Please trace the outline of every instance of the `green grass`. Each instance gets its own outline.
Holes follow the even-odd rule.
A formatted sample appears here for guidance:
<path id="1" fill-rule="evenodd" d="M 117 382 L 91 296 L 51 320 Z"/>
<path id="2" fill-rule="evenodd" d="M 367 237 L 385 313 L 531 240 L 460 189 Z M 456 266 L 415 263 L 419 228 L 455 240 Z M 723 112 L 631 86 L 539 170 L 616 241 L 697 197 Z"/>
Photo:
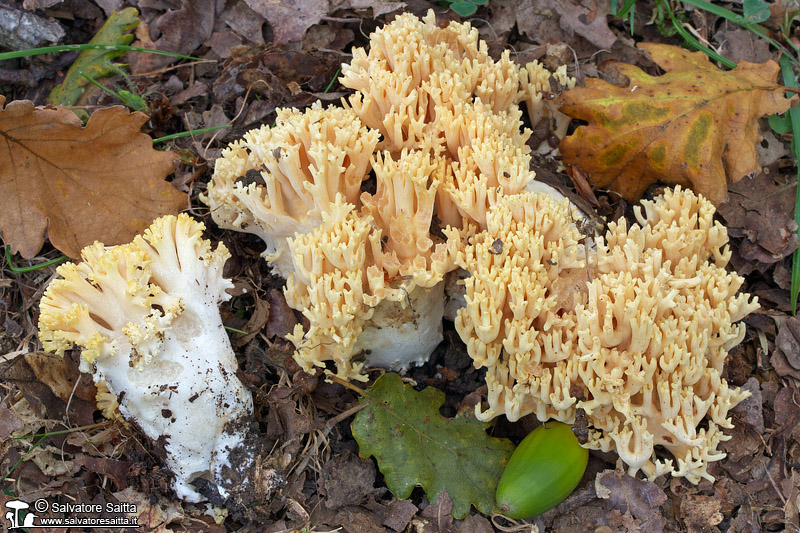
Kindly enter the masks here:
<path id="1" fill-rule="evenodd" d="M 793 138 L 791 146 L 797 168 L 798 176 L 798 180 L 800 180 L 800 143 L 800 109 L 796 107 L 789 109 L 788 114 L 790 127 L 793 134 Z M 790 298 L 792 313 L 794 316 L 797 311 L 797 307 L 798 293 L 800 293 L 800 248 L 793 253 Z M 789 58 L 784 54 L 779 60 L 784 83 L 789 88 L 798 89 L 797 79 L 795 75 Z M 797 234 L 800 239 L 800 186 L 798 186 L 796 196 L 794 212 L 794 219 L 798 226 Z"/>
<path id="2" fill-rule="evenodd" d="M 4 248 L 5 257 L 8 269 L 17 274 L 34 271 L 46 268 L 53 265 L 57 264 L 69 259 L 65 254 L 57 258 L 41 263 L 24 267 L 17 267 L 14 263 L 10 250 L 11 246 L 7 244 Z"/>
<path id="3" fill-rule="evenodd" d="M 113 44 L 87 44 L 64 45 L 60 45 L 36 48 L 9 52 L 0 53 L 0 61 L 50 53 L 60 53 L 78 50 L 108 50 L 125 51 L 142 52 L 169 56 L 189 60 L 200 61 L 203 59 L 160 50 L 125 45 Z"/>
<path id="4" fill-rule="evenodd" d="M 184 137 L 191 136 L 208 132 L 223 129 L 229 128 L 231 127 L 230 123 L 225 125 L 211 127 L 195 130 L 191 130 L 168 135 L 160 137 L 153 139 L 154 144 L 171 140 Z"/>

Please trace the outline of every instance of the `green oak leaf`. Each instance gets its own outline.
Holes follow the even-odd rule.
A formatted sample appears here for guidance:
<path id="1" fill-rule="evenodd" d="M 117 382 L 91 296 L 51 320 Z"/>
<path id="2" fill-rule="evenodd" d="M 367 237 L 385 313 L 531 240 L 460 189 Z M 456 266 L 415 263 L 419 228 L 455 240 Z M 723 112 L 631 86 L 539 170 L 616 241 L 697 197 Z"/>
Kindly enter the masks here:
<path id="1" fill-rule="evenodd" d="M 416 485 L 421 485 L 430 501 L 434 502 L 443 491 L 447 491 L 453 503 L 451 516 L 463 519 L 469 512 L 472 503 L 480 513 L 491 514 L 495 508 L 495 495 L 497 484 L 515 445 L 508 440 L 488 436 L 485 431 L 488 425 L 477 420 L 472 413 L 461 413 L 454 418 L 445 418 L 438 412 L 446 397 L 442 391 L 429 387 L 420 392 L 405 384 L 397 374 L 387 373 L 379 378 L 365 393 L 364 401 L 369 401 L 369 405 L 357 414 L 352 425 L 352 432 L 359 446 L 360 455 L 365 458 L 374 456 L 389 488 L 398 498 L 407 499 Z"/>

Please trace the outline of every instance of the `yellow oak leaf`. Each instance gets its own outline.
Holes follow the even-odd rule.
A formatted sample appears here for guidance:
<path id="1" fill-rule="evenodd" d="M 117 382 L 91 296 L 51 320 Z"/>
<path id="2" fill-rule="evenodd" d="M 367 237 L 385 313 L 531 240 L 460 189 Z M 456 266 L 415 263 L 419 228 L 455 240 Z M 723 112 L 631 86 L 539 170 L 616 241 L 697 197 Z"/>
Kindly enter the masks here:
<path id="1" fill-rule="evenodd" d="M 613 190 L 632 201 L 638 200 L 648 187 L 658 181 L 690 187 L 717 205 L 727 199 L 727 181 L 735 182 L 760 170 L 756 144 L 759 139 L 758 117 L 785 112 L 796 98 L 784 98 L 785 89 L 775 83 L 780 67 L 775 61 L 757 64 L 741 61 L 735 70 L 723 71 L 714 66 L 702 52 L 690 52 L 675 46 L 641 42 L 640 47 L 666 72 L 660 76 L 651 76 L 633 65 L 619 64 L 615 67 L 630 80 L 626 87 L 618 87 L 598 79 L 587 79 L 585 86 L 561 94 L 560 110 L 569 116 L 588 122 L 562 141 L 559 146 L 565 163 L 578 166 L 587 172 L 593 187 Z"/>
<path id="2" fill-rule="evenodd" d="M 29 101 L 14 101 L 4 106 L 5 98 L 0 95 L 0 225 L 3 241 L 26 258 L 32 258 L 43 245 L 46 232 L 54 246 L 70 257 L 78 257 L 81 249 L 97 240 L 112 245 L 127 242 L 159 216 L 176 212 L 186 205 L 186 196 L 163 179 L 172 171 L 177 158 L 173 153 L 154 150 L 151 138 L 139 131 L 147 116 L 142 113 L 132 113 L 120 106 L 101 109 L 92 114 L 85 128 L 71 110 L 65 107 L 37 108 Z"/>

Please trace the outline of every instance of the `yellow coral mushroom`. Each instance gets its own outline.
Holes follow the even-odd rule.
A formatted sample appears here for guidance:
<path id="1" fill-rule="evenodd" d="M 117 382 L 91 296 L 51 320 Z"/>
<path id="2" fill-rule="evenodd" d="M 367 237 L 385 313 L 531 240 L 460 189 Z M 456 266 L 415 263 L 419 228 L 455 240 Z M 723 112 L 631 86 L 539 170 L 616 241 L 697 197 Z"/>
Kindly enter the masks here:
<path id="1" fill-rule="evenodd" d="M 559 139 L 565 137 L 571 119 L 548 102 L 553 96 L 557 86 L 563 89 L 571 89 L 575 87 L 577 80 L 567 75 L 567 65 L 562 65 L 553 72 L 549 71 L 546 67 L 536 60 L 520 68 L 520 78 L 522 93 L 522 99 L 526 104 L 530 122 L 534 126 L 544 118 L 549 117 L 552 121 L 550 129 Z"/>
<path id="2" fill-rule="evenodd" d="M 518 124 L 519 112 L 495 114 L 478 101 L 475 105 L 458 106 L 454 114 L 444 113 L 439 123 L 447 140 L 447 152 L 455 151 L 452 164 L 453 172 L 445 179 L 437 203 L 440 219 L 446 224 L 460 227 L 467 223 L 476 223 L 480 229 L 486 229 L 486 213 L 501 197 L 521 193 L 536 176 L 530 169 L 530 156 L 526 142 L 531 132 L 519 133 L 519 127 L 509 127 L 508 124 Z"/>
<path id="3" fill-rule="evenodd" d="M 311 232 L 288 240 L 294 265 L 294 273 L 288 277 L 285 292 L 287 303 L 295 309 L 300 309 L 311 325 L 307 332 L 301 324 L 297 324 L 293 333 L 286 337 L 297 346 L 295 359 L 310 373 L 315 366 L 324 366 L 325 361 L 335 361 L 338 376 L 347 379 L 358 376 L 363 365 L 354 361 L 355 345 L 373 311 L 364 301 L 364 295 L 369 286 L 366 260 L 368 236 L 370 229 L 369 219 L 358 216 L 351 204 L 344 203 L 340 195 L 329 212 L 323 214 L 323 223 Z"/>
<path id="4" fill-rule="evenodd" d="M 374 224 L 382 231 L 374 233 L 371 241 L 374 264 L 383 270 L 386 278 L 391 279 L 403 278 L 419 286 L 430 287 L 442 281 L 444 273 L 452 269 L 440 241 L 431 235 L 430 230 L 433 219 L 436 194 L 441 183 L 447 179 L 451 170 L 444 159 L 434 157 L 426 151 L 409 152 L 404 149 L 398 159 L 394 161 L 388 152 L 376 154 L 373 164 L 377 182 L 376 194 L 362 193 L 363 213 L 371 216 Z M 392 299 L 399 300 L 402 295 L 396 290 Z"/>
<path id="5" fill-rule="evenodd" d="M 370 259 L 374 249 L 380 250 L 382 229 L 375 227 L 371 215 L 358 215 L 351 204 L 344 203 L 341 196 L 328 214 L 323 214 L 323 223 L 312 232 L 289 240 L 295 271 L 288 279 L 285 293 L 288 305 L 301 311 L 311 324 L 306 331 L 299 323 L 288 337 L 296 346 L 295 359 L 308 371 L 332 361 L 335 365 L 336 375 L 343 379 L 367 380 L 362 370 L 365 363 L 404 371 L 411 364 L 422 364 L 442 339 L 441 322 L 444 305 L 442 274 L 436 274 L 441 266 L 426 268 L 424 257 L 422 262 L 402 263 L 397 259 L 397 250 L 408 243 L 402 234 L 399 245 L 386 256 L 400 268 L 411 268 L 413 273 L 396 285 L 386 278 L 386 271 Z M 390 203 L 388 195 L 377 195 L 378 201 L 366 198 L 377 214 L 388 215 L 387 211 L 407 204 L 412 198 L 395 198 Z M 390 230 L 396 238 L 401 234 L 396 225 L 389 223 Z M 438 254 L 446 259 L 449 255 L 441 248 Z M 430 283 L 426 286 L 417 286 L 415 280 L 420 283 Z"/>
<path id="6" fill-rule="evenodd" d="M 221 227 L 257 234 L 268 245 L 263 255 L 285 277 L 291 270 L 291 260 L 288 256 L 286 239 L 297 233 L 307 233 L 321 223 L 323 213 L 329 209 L 337 194 L 342 194 L 347 202 L 358 205 L 362 182 L 368 174 L 370 159 L 378 141 L 378 132 L 365 127 L 352 111 L 332 106 L 324 109 L 318 102 L 304 111 L 293 109 L 279 109 L 276 124 L 273 128 L 266 126 L 247 132 L 243 140 L 232 143 L 217 161 L 213 178 L 203 199 L 210 206 L 212 218 Z"/>
<path id="7" fill-rule="evenodd" d="M 421 20 L 409 13 L 398 16 L 394 21 L 370 34 L 370 51 L 359 48 L 354 49 L 352 62 L 343 65 L 340 83 L 357 91 L 347 102 L 367 126 L 380 131 L 384 138 L 379 148 L 396 153 L 403 149 L 417 149 L 431 145 L 433 137 L 439 136 L 436 126 L 441 110 L 478 99 L 498 113 L 514 109 L 520 97 L 519 72 L 507 52 L 496 62 L 489 56 L 486 44 L 479 39 L 478 32 L 467 23 L 451 22 L 443 28 L 438 27 L 432 10 Z"/>
<path id="8" fill-rule="evenodd" d="M 314 107 L 303 112 L 280 110 L 276 127 L 253 130 L 222 153 L 206 198 L 215 221 L 222 227 L 257 233 L 268 244 L 264 256 L 288 281 L 286 293 L 289 305 L 310 319 L 307 331 L 299 326 L 290 337 L 297 349 L 295 357 L 307 370 L 334 362 L 338 376 L 361 379 L 363 364 L 400 369 L 425 361 L 441 339 L 445 276 L 456 268 L 452 247 L 437 230 L 450 225 L 472 233 L 486 228 L 487 212 L 504 196 L 524 191 L 534 178 L 527 143 L 531 132 L 522 128 L 520 100 L 520 71 L 505 52 L 497 62 L 488 55 L 488 48 L 471 25 L 452 22 L 439 28 L 432 10 L 423 20 L 407 12 L 371 34 L 369 51 L 357 47 L 350 63 L 342 66 L 341 84 L 356 90 L 342 109 Z M 377 184 L 374 194 L 360 190 L 371 166 Z M 333 260 L 337 253 L 349 261 Z M 450 301 L 458 299 L 458 286 Z"/>
<path id="9" fill-rule="evenodd" d="M 458 254 L 458 263 L 472 275 L 466 281 L 466 307 L 459 311 L 455 325 L 477 367 L 487 367 L 488 409 L 476 413 L 484 421 L 503 414 L 513 421 L 532 412 L 542 421 L 552 418 L 572 424 L 578 407 L 585 411 L 590 429 L 588 448 L 617 452 L 633 475 L 641 469 L 650 479 L 667 472 L 695 483 L 704 478 L 713 480 L 707 465 L 725 456 L 716 446 L 727 438 L 721 430 L 731 427 L 728 411 L 747 396 L 747 392 L 728 385 L 721 375 L 726 353 L 743 339 L 745 325 L 736 323 L 759 306 L 746 294 L 738 294 L 743 278 L 725 270 L 729 257 L 726 229 L 713 220 L 714 208 L 708 201 L 678 187 L 637 210 L 637 223 L 629 228 L 624 220 L 611 224 L 605 239 L 599 239 L 587 265 L 583 264 L 584 253 L 569 207 L 537 194 L 502 198 L 487 216 L 487 231 L 471 237 Z M 657 445 L 671 453 L 674 459 L 658 459 L 654 450 Z M 582 400 L 573 395 L 575 389 L 582 391 Z"/>

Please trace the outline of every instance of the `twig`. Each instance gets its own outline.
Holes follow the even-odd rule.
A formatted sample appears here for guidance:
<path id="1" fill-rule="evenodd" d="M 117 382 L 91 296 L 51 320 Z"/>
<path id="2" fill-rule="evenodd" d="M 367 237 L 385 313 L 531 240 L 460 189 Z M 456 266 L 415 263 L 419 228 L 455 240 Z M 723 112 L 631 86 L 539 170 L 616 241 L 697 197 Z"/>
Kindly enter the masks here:
<path id="1" fill-rule="evenodd" d="M 169 66 L 164 68 L 142 73 L 132 74 L 129 76 L 134 77 L 148 77 L 157 75 L 165 73 L 183 67 L 190 66 L 194 66 L 200 64 L 213 63 L 217 63 L 219 60 L 211 59 L 207 59 L 205 60 L 201 60 Z"/>

